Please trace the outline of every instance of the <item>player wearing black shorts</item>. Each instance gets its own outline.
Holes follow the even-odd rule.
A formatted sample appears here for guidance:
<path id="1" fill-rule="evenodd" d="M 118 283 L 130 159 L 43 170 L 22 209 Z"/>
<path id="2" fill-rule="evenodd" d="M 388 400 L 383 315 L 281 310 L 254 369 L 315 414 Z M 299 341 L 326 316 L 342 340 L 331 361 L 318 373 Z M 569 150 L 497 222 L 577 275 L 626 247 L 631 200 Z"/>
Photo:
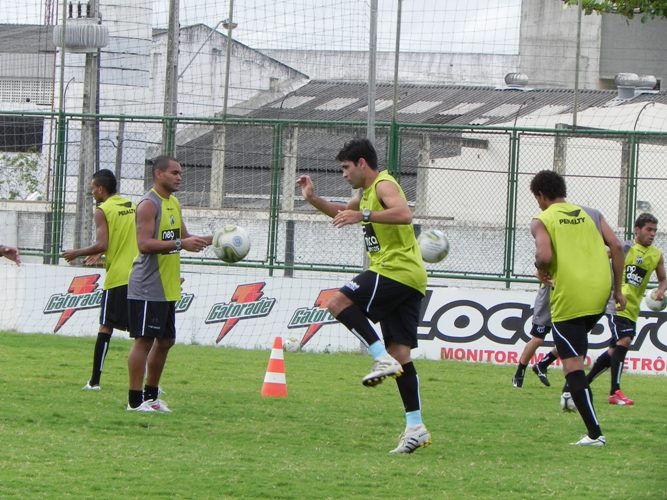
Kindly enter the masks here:
<path id="1" fill-rule="evenodd" d="M 406 425 L 397 447 L 389 453 L 410 453 L 431 443 L 431 435 L 423 424 L 417 372 L 411 357 L 411 349 L 417 346 L 417 330 L 421 301 L 426 291 L 426 273 L 412 225 L 412 214 L 404 194 L 396 180 L 385 171 L 378 171 L 376 151 L 368 139 L 360 139 L 347 142 L 336 158 L 341 164 L 343 176 L 354 189 L 364 189 L 346 204 L 332 203 L 316 195 L 310 176 L 301 176 L 297 182 L 306 201 L 332 218 L 335 228 L 360 223 L 370 261 L 369 269 L 354 278 L 333 295 L 327 306 L 330 313 L 366 344 L 374 362 L 370 373 L 361 379 L 364 386 L 375 387 L 389 377 L 396 379 L 405 412 Z M 383 341 L 379 337 L 370 321 L 380 323 Z"/>
<path id="2" fill-rule="evenodd" d="M 89 391 L 101 390 L 100 381 L 112 334 L 114 329 L 128 330 L 128 320 L 127 288 L 129 271 L 138 252 L 136 240 L 135 212 L 136 208 L 133 202 L 117 194 L 117 181 L 113 173 L 106 168 L 93 174 L 90 186 L 91 193 L 98 205 L 94 218 L 96 229 L 96 242 L 92 245 L 84 248 L 67 250 L 62 253 L 65 260 L 71 262 L 78 257 L 86 256 L 84 263 L 88 265 L 97 263 L 101 254 L 105 254 L 105 277 L 100 314 L 99 329 L 94 350 L 92 372 L 91 377 L 83 389 Z"/>
<path id="3" fill-rule="evenodd" d="M 542 170 L 531 180 L 530 189 L 542 211 L 532 220 L 531 229 L 536 245 L 536 259 L 535 263 L 540 281 L 551 284 L 550 303 L 553 336 L 563 367 L 572 398 L 587 429 L 587 434 L 574 444 L 581 446 L 602 446 L 606 444 L 593 404 L 592 394 L 583 369 L 588 346 L 588 334 L 603 313 L 610 294 L 612 279 L 606 245 L 611 255 L 613 274 L 613 296 L 619 310 L 625 307 L 626 300 L 622 293 L 621 286 L 623 267 L 623 247 L 599 211 L 572 204 L 565 200 L 566 188 L 564 179 L 557 172 Z"/>
<path id="4" fill-rule="evenodd" d="M 173 157 L 161 156 L 154 159 L 152 169 L 154 185 L 150 191 L 143 196 L 137 206 L 137 242 L 140 254 L 133 264 L 130 275 L 128 287 L 130 336 L 135 340 L 128 357 L 129 386 L 127 410 L 135 412 L 171 412 L 163 400 L 158 399 L 159 383 L 170 348 L 174 345 L 176 336 L 175 323 L 175 305 L 181 295 L 180 266 L 180 253 L 182 249 L 197 253 L 212 243 L 212 236 L 202 237 L 189 234 L 182 220 L 180 205 L 173 193 L 178 191 L 182 178 L 182 167 Z"/>

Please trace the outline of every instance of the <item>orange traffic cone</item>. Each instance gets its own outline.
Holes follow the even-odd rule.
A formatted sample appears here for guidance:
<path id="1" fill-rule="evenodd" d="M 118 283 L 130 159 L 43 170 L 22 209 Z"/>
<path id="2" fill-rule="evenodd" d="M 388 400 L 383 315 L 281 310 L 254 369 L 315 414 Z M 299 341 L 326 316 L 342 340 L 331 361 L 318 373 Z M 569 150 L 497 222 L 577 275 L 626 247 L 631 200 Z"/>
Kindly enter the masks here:
<path id="1" fill-rule="evenodd" d="M 287 397 L 287 389 L 282 341 L 282 337 L 279 336 L 274 339 L 274 343 L 267 368 L 261 392 L 261 396 L 272 397 Z"/>

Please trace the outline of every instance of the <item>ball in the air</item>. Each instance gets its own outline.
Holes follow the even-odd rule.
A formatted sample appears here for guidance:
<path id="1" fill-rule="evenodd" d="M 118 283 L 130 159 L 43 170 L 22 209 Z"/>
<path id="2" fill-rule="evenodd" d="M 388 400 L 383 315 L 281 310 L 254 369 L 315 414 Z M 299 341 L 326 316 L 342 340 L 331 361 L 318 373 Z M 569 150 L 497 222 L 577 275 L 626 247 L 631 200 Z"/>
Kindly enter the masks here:
<path id="1" fill-rule="evenodd" d="M 653 311 L 660 311 L 664 310 L 667 305 L 667 296 L 661 301 L 656 299 L 657 289 L 653 289 L 648 291 L 644 299 L 647 307 Z"/>
<path id="2" fill-rule="evenodd" d="M 229 224 L 215 231 L 213 236 L 212 247 L 215 254 L 220 260 L 229 263 L 234 263 L 239 261 L 246 257 L 250 249 L 250 239 L 246 230 L 239 226 L 233 224 Z"/>
<path id="3" fill-rule="evenodd" d="M 418 238 L 418 242 L 421 252 L 423 260 L 429 263 L 436 263 L 446 258 L 449 252 L 449 243 L 442 230 L 434 229 L 430 229 L 428 230 L 422 231 Z"/>
<path id="4" fill-rule="evenodd" d="M 290 352 L 295 352 L 299 351 L 300 347 L 300 340 L 296 337 L 292 336 L 284 340 L 284 342 L 283 347 L 285 351 Z"/>

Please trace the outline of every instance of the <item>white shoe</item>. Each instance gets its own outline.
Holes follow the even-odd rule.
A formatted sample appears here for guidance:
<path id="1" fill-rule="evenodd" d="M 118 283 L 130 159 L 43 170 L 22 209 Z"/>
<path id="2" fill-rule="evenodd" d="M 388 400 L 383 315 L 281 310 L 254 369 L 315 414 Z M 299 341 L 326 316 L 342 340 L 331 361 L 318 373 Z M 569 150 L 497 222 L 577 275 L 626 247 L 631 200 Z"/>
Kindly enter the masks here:
<path id="1" fill-rule="evenodd" d="M 579 441 L 575 443 L 571 443 L 572 445 L 581 446 L 606 446 L 606 441 L 605 437 L 601 435 L 596 439 L 591 439 L 588 435 L 584 435 Z"/>
<path id="2" fill-rule="evenodd" d="M 153 409 L 154 410 L 159 412 L 170 413 L 171 411 L 163 400 L 159 399 L 155 399 L 157 400 L 148 400 L 147 402 Z"/>
<path id="3" fill-rule="evenodd" d="M 362 384 L 369 387 L 375 386 L 383 382 L 386 377 L 398 378 L 403 372 L 403 369 L 400 363 L 388 354 L 387 356 L 374 361 L 371 372 L 362 379 Z"/>
<path id="4" fill-rule="evenodd" d="M 99 391 L 101 390 L 101 386 L 99 385 L 90 385 L 90 382 L 86 382 L 88 383 L 81 389 L 84 391 Z"/>
<path id="5" fill-rule="evenodd" d="M 429 446 L 432 442 L 430 433 L 423 424 L 416 426 L 407 428 L 400 436 L 398 446 L 389 452 L 390 454 L 413 453 L 417 448 Z"/>
<path id="6" fill-rule="evenodd" d="M 135 408 L 131 407 L 128 403 L 126 410 L 129 412 L 150 413 L 154 413 L 158 411 L 152 407 L 154 406 L 151 405 L 152 401 L 144 401 L 141 405 Z"/>

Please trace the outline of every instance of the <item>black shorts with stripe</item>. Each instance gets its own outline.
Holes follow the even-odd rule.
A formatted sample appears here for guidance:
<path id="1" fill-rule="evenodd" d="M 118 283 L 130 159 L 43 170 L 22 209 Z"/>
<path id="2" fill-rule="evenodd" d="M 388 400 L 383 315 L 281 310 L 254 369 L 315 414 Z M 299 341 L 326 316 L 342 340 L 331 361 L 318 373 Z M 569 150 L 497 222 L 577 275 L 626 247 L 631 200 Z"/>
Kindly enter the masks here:
<path id="1" fill-rule="evenodd" d="M 380 324 L 385 344 L 394 343 L 414 348 L 418 347 L 417 338 L 417 331 L 423 295 L 416 289 L 371 271 L 363 271 L 339 290 L 361 309 L 364 314 L 372 321 Z"/>
<path id="2" fill-rule="evenodd" d="M 127 284 L 112 288 L 103 290 L 99 324 L 104 326 L 121 330 L 128 331 L 128 301 L 127 296 L 128 288 Z"/>
<path id="3" fill-rule="evenodd" d="M 588 334 L 602 317 L 602 313 L 599 314 L 584 316 L 563 321 L 554 321 L 552 330 L 554 341 L 558 354 L 561 359 L 565 359 L 582 356 L 586 356 L 588 348 Z"/>
<path id="4" fill-rule="evenodd" d="M 611 332 L 610 347 L 615 347 L 618 340 L 625 337 L 633 338 L 636 333 L 636 323 L 625 317 L 617 315 L 608 314 L 607 316 Z"/>
<path id="5" fill-rule="evenodd" d="M 132 299 L 128 299 L 130 320 L 129 330 L 131 338 L 148 338 L 175 339 L 176 335 L 175 322 L 175 301 L 151 301 Z"/>

